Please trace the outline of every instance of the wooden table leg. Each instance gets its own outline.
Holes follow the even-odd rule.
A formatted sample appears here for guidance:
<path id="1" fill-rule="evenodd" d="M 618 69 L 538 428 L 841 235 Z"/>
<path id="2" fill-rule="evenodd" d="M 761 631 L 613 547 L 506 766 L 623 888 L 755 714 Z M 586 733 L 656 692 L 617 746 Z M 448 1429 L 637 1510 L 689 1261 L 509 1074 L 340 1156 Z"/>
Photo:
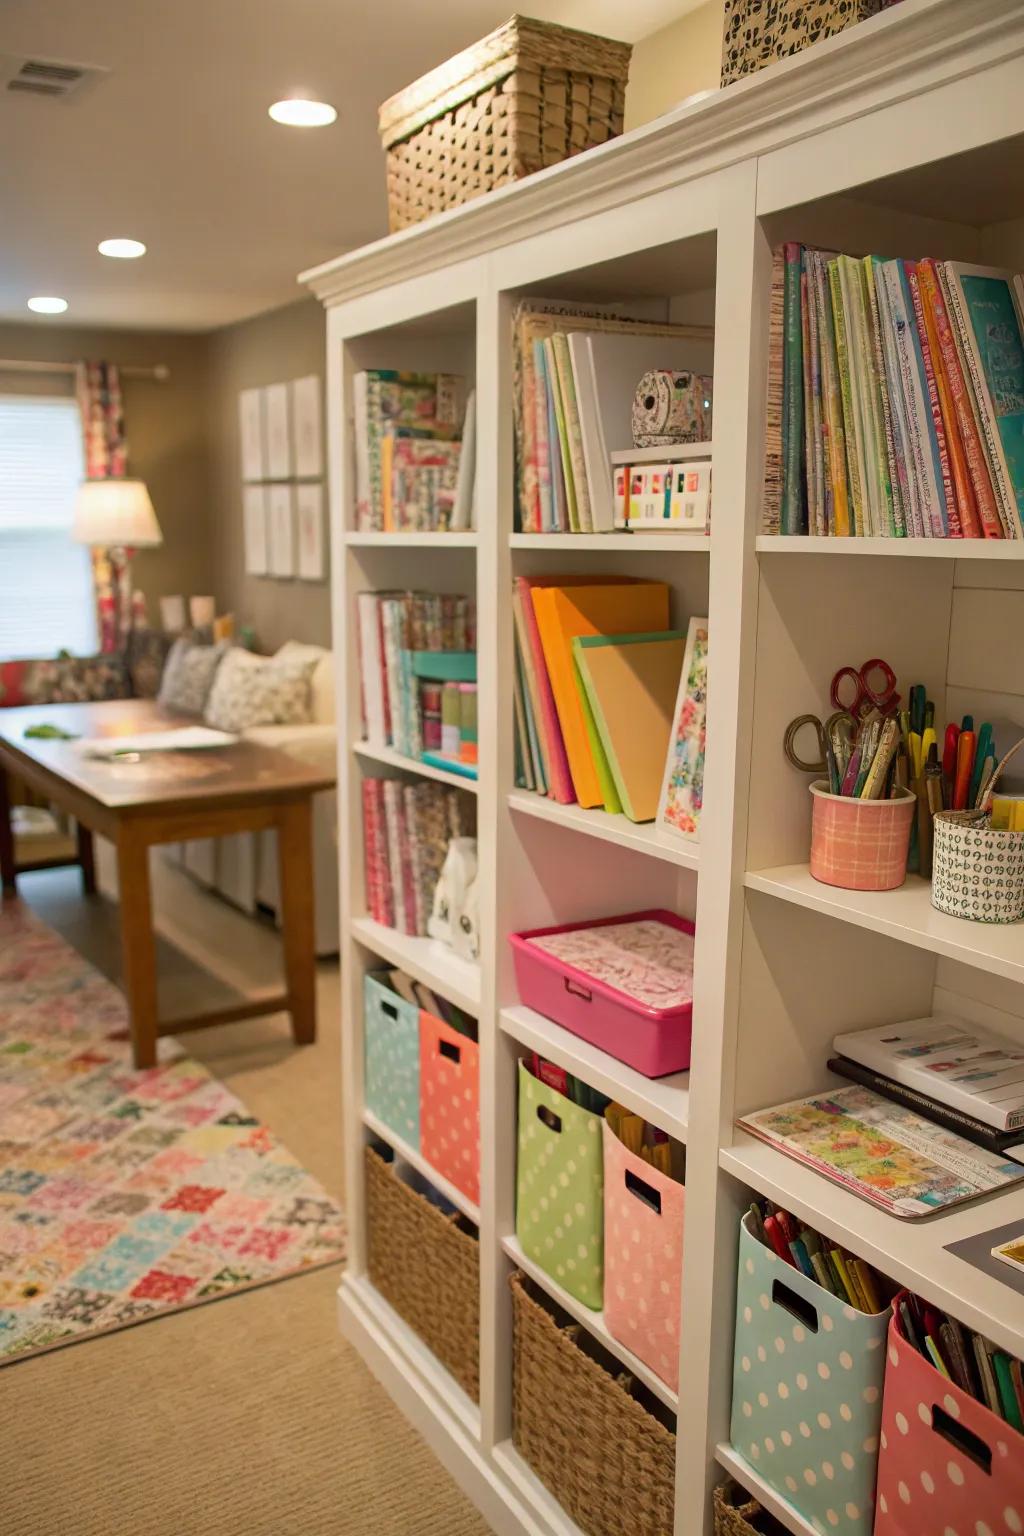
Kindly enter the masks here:
<path id="1" fill-rule="evenodd" d="M 117 843 L 119 894 L 122 949 L 122 966 L 135 1068 L 155 1066 L 158 1026 L 156 951 L 152 920 L 149 869 L 149 847 L 140 830 L 126 821 L 119 829 Z"/>
<path id="2" fill-rule="evenodd" d="M 97 888 L 96 883 L 94 845 L 93 833 L 82 822 L 76 822 L 77 855 L 82 875 L 83 892 L 88 895 L 95 894 Z"/>
<path id="3" fill-rule="evenodd" d="M 0 765 L 0 884 L 5 893 L 16 894 L 16 871 L 14 841 L 11 823 L 11 813 L 9 776 L 5 768 Z"/>
<path id="4" fill-rule="evenodd" d="M 285 972 L 294 1039 L 297 1044 L 312 1043 L 316 1037 L 316 975 L 311 802 L 308 797 L 281 805 L 277 826 L 280 890 Z"/>

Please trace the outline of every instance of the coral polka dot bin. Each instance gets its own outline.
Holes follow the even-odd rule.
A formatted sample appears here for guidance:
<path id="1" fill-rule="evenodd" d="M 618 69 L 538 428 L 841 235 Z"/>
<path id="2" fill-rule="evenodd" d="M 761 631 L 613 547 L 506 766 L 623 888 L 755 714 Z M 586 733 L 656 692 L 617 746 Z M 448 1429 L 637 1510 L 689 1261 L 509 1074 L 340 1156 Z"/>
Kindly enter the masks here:
<path id="1" fill-rule="evenodd" d="M 1024 1531 L 1024 1436 L 945 1377 L 904 1339 L 895 1313 L 889 1328 L 878 1479 L 876 1536 L 1003 1536 L 1017 1536 Z"/>
<path id="2" fill-rule="evenodd" d="M 424 1010 L 419 1015 L 420 1047 L 420 1151 L 430 1165 L 475 1204 L 479 1202 L 480 1135 L 479 1130 L 479 1044 Z"/>
<path id="3" fill-rule="evenodd" d="M 734 1448 L 774 1490 L 820 1531 L 845 1536 L 872 1536 L 887 1331 L 891 1309 L 876 1315 L 862 1314 L 783 1261 L 752 1234 L 745 1215 L 740 1232 L 731 1435 Z M 912 1536 L 925 1536 L 921 1527 Z"/>

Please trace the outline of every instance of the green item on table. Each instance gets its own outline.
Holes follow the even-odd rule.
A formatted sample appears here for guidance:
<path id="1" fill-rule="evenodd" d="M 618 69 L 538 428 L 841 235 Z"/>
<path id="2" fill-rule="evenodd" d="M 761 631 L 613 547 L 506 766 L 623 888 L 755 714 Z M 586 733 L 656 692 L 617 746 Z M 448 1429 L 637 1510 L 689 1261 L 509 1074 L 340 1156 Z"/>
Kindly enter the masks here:
<path id="1" fill-rule="evenodd" d="M 59 726 L 48 723 L 41 723 L 27 726 L 24 733 L 25 738 L 53 740 L 69 740 L 78 739 L 77 733 L 68 731 Z"/>

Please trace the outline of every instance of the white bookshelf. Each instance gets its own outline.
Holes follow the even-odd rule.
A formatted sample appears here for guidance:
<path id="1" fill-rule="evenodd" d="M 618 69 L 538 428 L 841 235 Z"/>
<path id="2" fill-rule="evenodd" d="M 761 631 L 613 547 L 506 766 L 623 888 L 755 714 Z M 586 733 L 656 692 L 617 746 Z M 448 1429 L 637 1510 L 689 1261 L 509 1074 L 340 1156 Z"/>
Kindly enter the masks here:
<path id="1" fill-rule="evenodd" d="M 352 749 L 357 756 L 373 761 L 391 769 L 432 779 L 471 793 L 476 793 L 477 780 L 461 773 L 439 767 L 432 763 L 408 757 L 389 747 L 377 747 L 365 741 L 354 742 Z"/>
<path id="2" fill-rule="evenodd" d="M 945 1251 L 957 1238 L 1024 1217 L 1024 1196 L 1012 1192 L 921 1223 L 900 1223 L 733 1129 L 741 1114 L 824 1087 L 831 1037 L 840 1029 L 918 1016 L 939 1000 L 1024 1035 L 1024 926 L 989 929 L 936 914 L 920 881 L 883 895 L 835 891 L 808 876 L 809 782 L 783 759 L 782 729 L 794 715 L 827 707 L 827 684 L 836 667 L 884 655 L 904 684 L 925 682 L 940 721 L 972 708 L 1024 718 L 1018 658 L 1024 623 L 1023 543 L 765 538 L 760 527 L 771 250 L 779 240 L 1024 267 L 1024 95 L 1020 90 L 1024 5 L 1003 0 L 907 0 L 873 20 L 594 151 L 304 274 L 327 308 L 328 420 L 350 422 L 353 373 L 374 366 L 456 370 L 473 379 L 477 393 L 477 530 L 459 534 L 365 534 L 354 531 L 351 444 L 340 430 L 330 435 L 334 619 L 338 688 L 345 1153 L 351 1260 L 340 1293 L 341 1326 L 495 1529 L 510 1536 L 577 1536 L 576 1526 L 513 1448 L 510 1269 L 528 1266 L 515 1241 L 516 1059 L 534 1048 L 685 1140 L 687 1165 L 676 1506 L 673 1536 L 711 1536 L 711 1488 L 729 1470 L 796 1534 L 812 1528 L 757 1480 L 728 1446 L 738 1217 L 754 1191 L 771 1197 L 1014 1353 L 1024 1350 L 1018 1294 Z M 511 312 L 517 296 L 537 293 L 615 303 L 664 301 L 664 315 L 714 325 L 714 534 L 527 535 L 513 529 Z M 557 804 L 514 786 L 512 577 L 580 569 L 658 577 L 671 585 L 674 624 L 707 613 L 714 633 L 701 846 L 673 843 L 623 817 Z M 401 966 L 480 1020 L 480 1404 L 472 1405 L 367 1280 L 362 1145 L 383 1129 L 367 1116 L 362 1090 L 362 978 L 381 962 Z M 356 591 L 409 586 L 475 594 L 478 603 L 479 781 L 456 784 L 477 799 L 482 960 L 470 966 L 433 941 L 403 937 L 366 918 L 359 783 L 366 772 L 438 773 L 359 745 L 358 671 L 351 612 Z M 697 918 L 692 1070 L 653 1083 L 521 1004 L 506 936 L 515 929 L 659 905 Z M 533 1278 L 576 1316 L 548 1276 Z M 599 1339 L 602 1319 L 579 1319 Z"/>

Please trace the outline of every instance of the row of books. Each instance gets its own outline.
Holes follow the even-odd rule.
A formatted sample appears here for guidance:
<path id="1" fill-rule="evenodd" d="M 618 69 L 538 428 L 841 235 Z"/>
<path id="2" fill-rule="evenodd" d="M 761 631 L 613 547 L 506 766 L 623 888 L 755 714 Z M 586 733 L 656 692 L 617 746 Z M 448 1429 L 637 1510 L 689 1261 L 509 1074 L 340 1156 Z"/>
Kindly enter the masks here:
<path id="1" fill-rule="evenodd" d="M 416 657 L 423 653 L 469 653 L 475 650 L 475 605 L 468 596 L 416 592 L 362 592 L 357 595 L 357 628 L 363 737 L 373 747 L 390 747 L 407 757 L 418 759 L 424 750 L 423 707 Z"/>
<path id="2" fill-rule="evenodd" d="M 473 836 L 471 800 L 450 787 L 427 780 L 409 784 L 395 778 L 364 777 L 362 784 L 362 799 L 366 896 L 369 915 L 376 921 L 409 936 L 426 936 L 437 884 L 452 838 Z"/>
<path id="3" fill-rule="evenodd" d="M 831 253 L 790 243 L 778 248 L 773 257 L 763 527 L 768 534 L 948 538 L 1019 539 L 1024 523 L 1024 346 L 1022 340 L 1023 280 L 1008 273 L 935 259 L 905 260 Z"/>
<path id="4" fill-rule="evenodd" d="M 711 328 L 629 318 L 598 307 L 556 300 L 523 299 L 516 308 L 513 323 L 517 473 L 517 528 L 529 533 L 608 532 L 617 527 L 611 453 L 632 449 L 639 437 L 663 444 L 710 441 L 713 340 Z M 654 401 L 648 411 L 635 412 L 638 383 L 650 373 L 673 375 L 671 399 Z M 645 434 L 643 428 L 667 425 L 671 415 L 671 432 Z"/>
<path id="5" fill-rule="evenodd" d="M 428 531 L 455 531 L 472 527 L 475 462 L 475 402 L 472 392 L 466 401 L 464 380 L 456 375 L 374 369 L 356 374 L 353 387 L 357 530 L 365 532 Z"/>

